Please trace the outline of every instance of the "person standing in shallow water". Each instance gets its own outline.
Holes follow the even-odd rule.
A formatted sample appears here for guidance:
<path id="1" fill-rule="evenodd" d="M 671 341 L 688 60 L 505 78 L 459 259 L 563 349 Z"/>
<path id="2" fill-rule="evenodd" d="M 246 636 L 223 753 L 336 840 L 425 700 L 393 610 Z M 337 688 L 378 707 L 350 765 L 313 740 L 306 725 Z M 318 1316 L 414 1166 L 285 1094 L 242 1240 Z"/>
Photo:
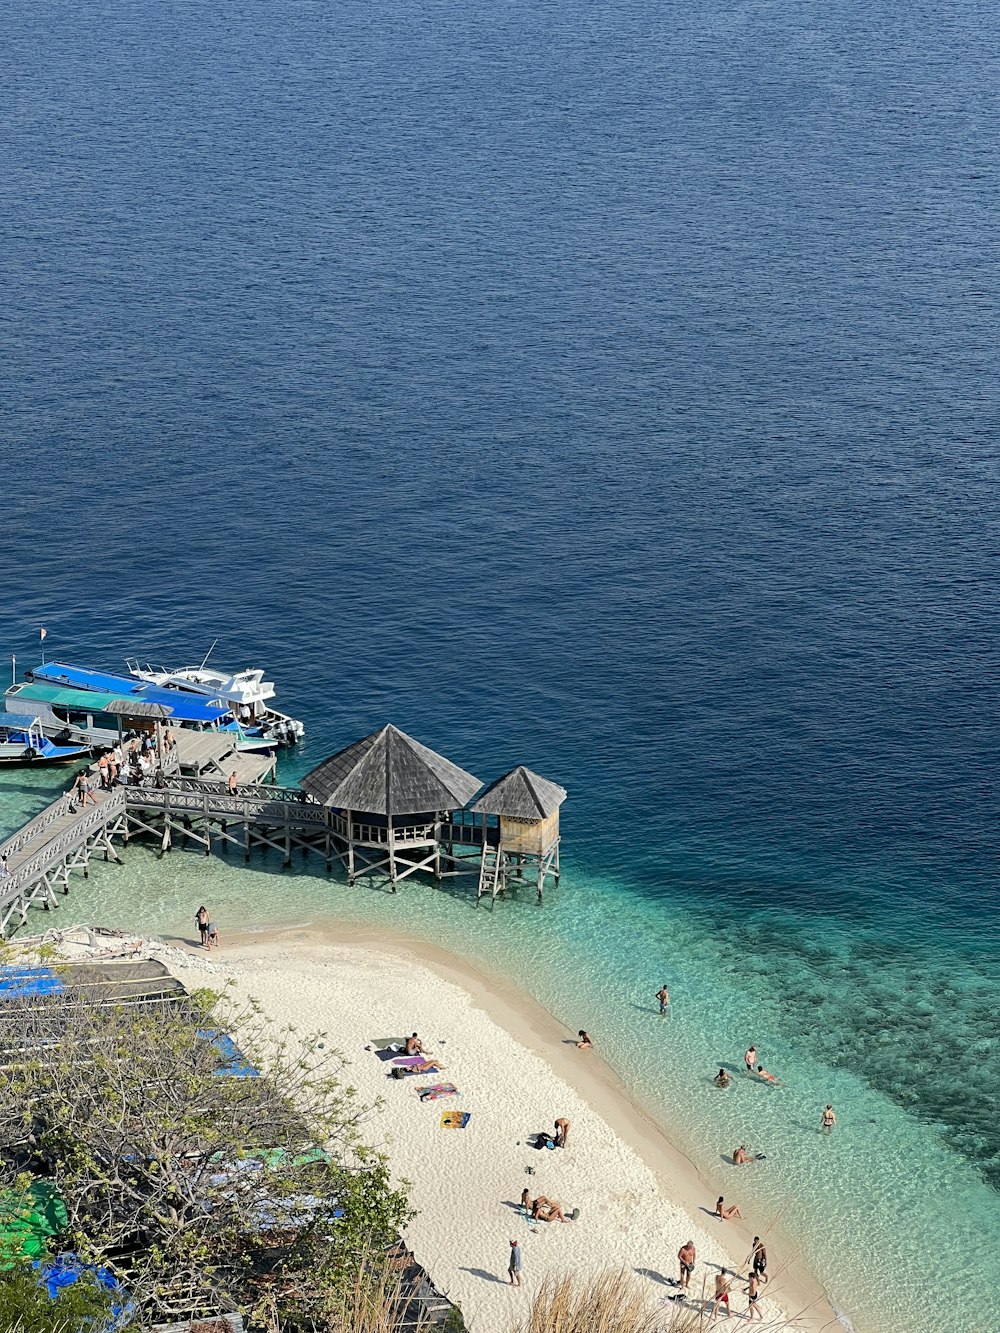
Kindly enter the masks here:
<path id="1" fill-rule="evenodd" d="M 669 991 L 665 982 L 656 994 L 655 998 L 659 1001 L 659 1011 L 662 1016 L 668 1012 L 669 1002 Z"/>
<path id="2" fill-rule="evenodd" d="M 755 1044 L 751 1044 L 745 1053 L 744 1058 L 746 1070 L 748 1074 L 753 1075 L 757 1057 L 757 1052 Z"/>
<path id="3" fill-rule="evenodd" d="M 834 1129 L 836 1122 L 836 1116 L 831 1104 L 827 1104 L 823 1112 L 821 1122 L 821 1129 L 828 1132 Z"/>

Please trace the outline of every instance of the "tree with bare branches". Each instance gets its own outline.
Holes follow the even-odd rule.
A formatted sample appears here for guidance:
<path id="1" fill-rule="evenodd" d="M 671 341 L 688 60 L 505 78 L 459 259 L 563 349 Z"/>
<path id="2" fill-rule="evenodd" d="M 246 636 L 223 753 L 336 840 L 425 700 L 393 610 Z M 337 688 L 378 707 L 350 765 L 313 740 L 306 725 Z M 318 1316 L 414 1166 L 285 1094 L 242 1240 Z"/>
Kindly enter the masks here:
<path id="1" fill-rule="evenodd" d="M 68 1213 L 66 1245 L 87 1261 L 110 1265 L 122 1276 L 138 1306 L 160 1317 L 222 1309 L 279 1312 L 283 1328 L 313 1329 L 328 1311 L 331 1292 L 349 1289 L 361 1268 L 393 1241 L 410 1214 L 404 1193 L 392 1185 L 384 1157 L 363 1144 L 362 1127 L 369 1112 L 347 1080 L 343 1058 L 321 1041 L 272 1026 L 256 1006 L 204 991 L 175 1003 L 97 1005 L 56 996 L 24 997 L 0 1004 L 0 1186 L 13 1186 L 28 1173 L 54 1181 Z"/>

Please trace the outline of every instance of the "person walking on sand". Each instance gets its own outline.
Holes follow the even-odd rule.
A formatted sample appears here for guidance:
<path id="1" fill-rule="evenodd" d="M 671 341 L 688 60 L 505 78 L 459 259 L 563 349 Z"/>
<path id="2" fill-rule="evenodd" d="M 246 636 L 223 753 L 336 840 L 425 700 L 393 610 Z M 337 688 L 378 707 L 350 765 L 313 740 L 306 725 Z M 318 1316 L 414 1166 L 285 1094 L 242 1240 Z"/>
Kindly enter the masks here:
<path id="1" fill-rule="evenodd" d="M 668 989 L 666 983 L 663 983 L 660 989 L 655 996 L 659 1003 L 659 1011 L 661 1015 L 667 1013 L 670 1001 Z"/>
<path id="2" fill-rule="evenodd" d="M 696 1260 L 696 1248 L 692 1240 L 687 1240 L 678 1251 L 679 1271 L 679 1285 L 682 1291 L 686 1292 L 689 1286 L 690 1278 L 693 1272 Z"/>
<path id="3" fill-rule="evenodd" d="M 199 933 L 201 947 L 208 947 L 208 941 L 210 921 L 209 915 L 206 907 L 203 905 L 197 910 L 195 920 Z"/>
<path id="4" fill-rule="evenodd" d="M 576 1044 L 577 1048 L 583 1050 L 588 1050 L 593 1048 L 593 1043 L 588 1033 L 584 1030 L 579 1030 L 578 1035 L 579 1039 Z"/>
<path id="5" fill-rule="evenodd" d="M 757 1056 L 756 1044 L 752 1044 L 746 1051 L 744 1057 L 746 1071 L 749 1075 L 753 1074 Z"/>
<path id="6" fill-rule="evenodd" d="M 509 1281 L 512 1286 L 521 1286 L 521 1275 L 523 1266 L 521 1249 L 517 1240 L 513 1238 L 510 1242 L 510 1254 L 508 1266 Z"/>
<path id="7" fill-rule="evenodd" d="M 715 1321 L 721 1308 L 724 1307 L 727 1320 L 730 1316 L 730 1300 L 731 1282 L 724 1268 L 715 1277 L 715 1290 L 712 1305 L 711 1322 Z"/>
<path id="8" fill-rule="evenodd" d="M 554 1120 L 554 1126 L 556 1131 L 554 1143 L 556 1148 L 565 1148 L 567 1143 L 570 1125 L 570 1121 L 564 1117 Z"/>
<path id="9" fill-rule="evenodd" d="M 766 1271 L 768 1259 L 765 1245 L 759 1236 L 754 1236 L 752 1244 L 752 1254 L 750 1258 L 753 1273 L 759 1282 L 764 1283 L 768 1281 Z"/>
<path id="10" fill-rule="evenodd" d="M 751 1272 L 745 1294 L 748 1296 L 748 1307 L 747 1316 L 751 1321 L 758 1316 L 763 1322 L 764 1317 L 758 1303 L 760 1294 L 760 1280 L 755 1272 Z"/>
<path id="11" fill-rule="evenodd" d="M 717 1201 L 715 1211 L 715 1215 L 722 1220 L 730 1220 L 735 1217 L 742 1220 L 742 1214 L 738 1206 L 734 1205 L 726 1207 L 724 1204 L 724 1197 L 720 1196 Z"/>
<path id="12" fill-rule="evenodd" d="M 821 1125 L 821 1129 L 828 1132 L 834 1129 L 836 1122 L 836 1116 L 831 1104 L 827 1104 L 822 1114 Z"/>

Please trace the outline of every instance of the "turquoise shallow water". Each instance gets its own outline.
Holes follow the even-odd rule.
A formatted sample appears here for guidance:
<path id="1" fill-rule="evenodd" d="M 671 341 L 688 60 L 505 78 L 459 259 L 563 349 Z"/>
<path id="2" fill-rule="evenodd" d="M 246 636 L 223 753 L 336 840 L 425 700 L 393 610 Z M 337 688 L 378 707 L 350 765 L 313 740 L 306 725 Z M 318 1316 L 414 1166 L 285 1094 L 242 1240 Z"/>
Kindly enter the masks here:
<path id="1" fill-rule="evenodd" d="M 0 168 L 5 284 L 0 318 L 1 648 L 30 665 L 44 624 L 53 654 L 113 669 L 128 655 L 197 662 L 217 637 L 216 662 L 265 666 L 309 729 L 304 766 L 390 720 L 486 779 L 521 761 L 565 785 L 566 883 L 541 909 L 511 902 L 491 916 L 422 889 L 394 899 L 179 855 L 160 865 L 139 851 L 72 896 L 70 913 L 175 930 L 204 896 L 224 923 L 336 913 L 401 924 L 511 973 L 570 1024 L 592 1027 L 617 1067 L 707 1168 L 744 1133 L 768 1149 L 768 1169 L 744 1184 L 755 1208 L 783 1210 L 842 1306 L 884 1330 L 981 1329 L 999 1284 L 1000 1132 L 991 1103 L 1000 1079 L 996 794 L 1000 439 L 999 7 L 981 0 L 954 7 L 889 0 L 722 0 L 710 12 L 672 0 L 412 1 L 355 8 L 338 0 L 247 0 L 238 8 L 131 0 L 120 6 L 13 7 L 6 15 Z M 717 1099 L 702 1079 L 754 1036 L 788 1083 L 779 1093 Z M 0 825 L 37 807 L 47 779 L 17 774 L 0 779 Z M 678 1005 L 665 1034 L 640 1007 L 666 974 Z M 829 1144 L 812 1133 L 819 1108 L 834 1099 L 842 1124 Z"/>
<path id="2" fill-rule="evenodd" d="M 982 1172 L 997 1167 L 985 1150 L 990 1121 L 980 1092 L 997 1053 L 989 1037 L 993 975 L 939 965 L 931 938 L 908 949 L 817 916 L 795 942 L 767 910 L 748 911 L 738 921 L 719 919 L 714 929 L 688 904 L 653 901 L 568 859 L 563 883 L 538 910 L 531 891 L 488 910 L 460 889 L 440 891 L 415 882 L 396 895 L 326 877 L 316 861 L 284 870 L 276 857 L 251 863 L 179 851 L 159 860 L 152 849 L 132 847 L 122 867 L 97 863 L 56 915 L 36 917 L 39 926 L 87 919 L 189 937 L 194 906 L 206 900 L 226 937 L 274 924 L 380 924 L 417 935 L 501 973 L 528 989 L 572 1030 L 585 1024 L 633 1094 L 727 1197 L 737 1198 L 754 1227 L 774 1220 L 800 1244 L 800 1257 L 817 1273 L 837 1305 L 861 1330 L 925 1330 L 982 1328 L 983 1291 L 995 1280 L 1000 1244 L 1000 1211 Z M 743 1048 L 752 1040 L 783 1083 L 773 1089 L 750 1084 L 739 1076 Z M 739 1174 L 723 1160 L 741 1140 L 767 1155 L 766 1164 Z M 928 1083 L 921 1071 L 930 1060 L 937 1064 L 940 1107 L 912 1103 Z M 827 1100 L 836 1106 L 839 1124 L 833 1137 L 819 1134 L 819 1115 Z M 671 1015 L 661 1019 L 652 993 L 665 978 L 672 989 Z M 721 1063 L 737 1074 L 733 1088 L 722 1094 L 710 1082 Z M 967 1128 L 959 1135 L 953 1126 L 955 1099 L 967 1109 Z M 929 1286 L 947 1293 L 933 1309 L 925 1300 Z"/>

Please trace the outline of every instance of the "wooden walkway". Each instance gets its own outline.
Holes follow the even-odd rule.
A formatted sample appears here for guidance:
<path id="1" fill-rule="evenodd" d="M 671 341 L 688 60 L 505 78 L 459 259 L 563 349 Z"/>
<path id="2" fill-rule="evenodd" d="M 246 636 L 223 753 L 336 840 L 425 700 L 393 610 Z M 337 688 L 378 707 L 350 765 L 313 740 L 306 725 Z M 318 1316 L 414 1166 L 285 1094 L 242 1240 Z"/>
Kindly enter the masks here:
<path id="1" fill-rule="evenodd" d="M 122 861 L 115 846 L 116 837 L 126 844 L 135 834 L 153 834 L 164 853 L 178 840 L 190 840 L 204 848 L 206 854 L 227 844 L 240 848 L 248 861 L 253 848 L 262 847 L 280 850 L 287 865 L 295 848 L 322 852 L 329 868 L 331 861 L 330 836 L 323 807 L 309 802 L 302 790 L 255 783 L 232 794 L 224 782 L 173 776 L 161 787 L 141 785 L 94 791 L 95 803 L 74 809 L 71 794 L 62 795 L 0 847 L 8 872 L 0 881 L 0 938 L 27 923 L 29 908 L 40 907 L 47 911 L 58 905 L 59 895 L 68 894 L 71 874 L 80 870 L 87 879 L 90 859 L 99 854 L 107 860 Z"/>

